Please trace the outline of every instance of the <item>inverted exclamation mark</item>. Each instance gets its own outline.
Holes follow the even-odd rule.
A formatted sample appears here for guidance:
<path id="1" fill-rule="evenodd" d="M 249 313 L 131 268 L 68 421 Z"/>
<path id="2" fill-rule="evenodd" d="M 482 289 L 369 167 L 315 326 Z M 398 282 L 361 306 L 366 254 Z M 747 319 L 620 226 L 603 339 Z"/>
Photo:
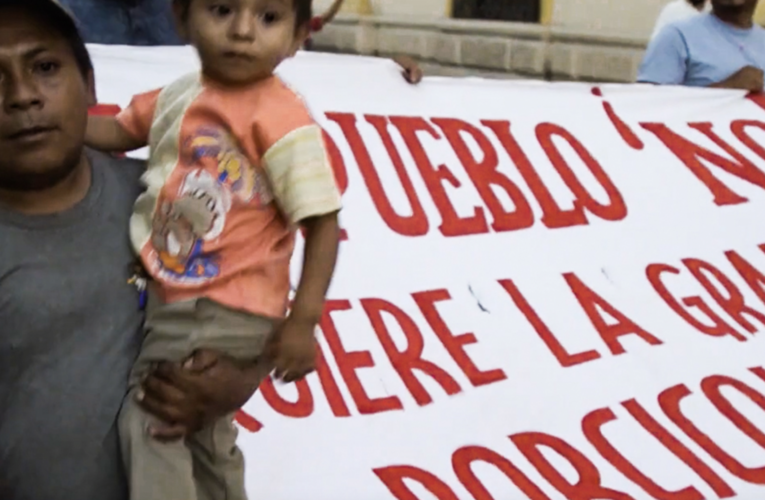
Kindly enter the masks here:
<path id="1" fill-rule="evenodd" d="M 644 144 L 636 134 L 632 130 L 616 113 L 611 104 L 607 101 L 603 100 L 602 105 L 609 119 L 625 143 L 632 148 L 637 150 L 641 150 L 644 148 Z M 593 95 L 603 98 L 602 90 L 598 87 L 593 87 L 591 91 Z"/>

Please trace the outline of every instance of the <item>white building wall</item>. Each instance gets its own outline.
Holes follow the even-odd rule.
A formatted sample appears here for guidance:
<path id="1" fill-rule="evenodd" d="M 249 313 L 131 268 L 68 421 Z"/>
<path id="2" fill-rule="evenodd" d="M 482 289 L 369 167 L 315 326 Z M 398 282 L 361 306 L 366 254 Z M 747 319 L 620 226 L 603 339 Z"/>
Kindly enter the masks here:
<path id="1" fill-rule="evenodd" d="M 621 34 L 629 36 L 649 36 L 660 11 L 671 0 L 554 0 L 552 20 L 552 25 L 568 28 L 579 31 L 589 31 L 610 34 Z"/>
<path id="2" fill-rule="evenodd" d="M 345 0 L 345 4 L 343 12 L 354 12 L 357 6 L 371 7 L 372 13 L 376 15 L 391 16 L 410 16 L 420 18 L 440 19 L 447 18 L 449 14 L 450 0 Z M 314 11 L 320 12 L 329 6 L 333 0 L 314 0 Z"/>
<path id="3" fill-rule="evenodd" d="M 552 25 L 574 30 L 608 34 L 620 34 L 628 36 L 649 36 L 661 8 L 672 0 L 553 0 Z M 358 6 L 367 6 L 375 15 L 417 18 L 444 19 L 449 15 L 451 0 L 346 0 L 345 12 L 354 12 Z M 317 12 L 326 8 L 333 0 L 315 0 L 315 8 Z"/>

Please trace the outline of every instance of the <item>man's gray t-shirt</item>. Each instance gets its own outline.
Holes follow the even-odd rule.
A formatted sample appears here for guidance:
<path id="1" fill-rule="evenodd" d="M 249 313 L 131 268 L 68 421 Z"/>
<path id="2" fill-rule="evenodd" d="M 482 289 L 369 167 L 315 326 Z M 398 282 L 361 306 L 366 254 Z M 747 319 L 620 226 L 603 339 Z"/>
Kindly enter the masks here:
<path id="1" fill-rule="evenodd" d="M 0 208 L 0 500 L 122 500 L 128 497 L 119 449 L 116 420 L 126 389 L 128 374 L 140 346 L 141 313 L 135 288 L 128 283 L 134 259 L 128 237 L 128 225 L 133 203 L 140 190 L 141 161 L 113 159 L 102 154 L 89 152 L 92 168 L 92 185 L 84 200 L 66 212 L 48 216 L 23 216 Z"/>

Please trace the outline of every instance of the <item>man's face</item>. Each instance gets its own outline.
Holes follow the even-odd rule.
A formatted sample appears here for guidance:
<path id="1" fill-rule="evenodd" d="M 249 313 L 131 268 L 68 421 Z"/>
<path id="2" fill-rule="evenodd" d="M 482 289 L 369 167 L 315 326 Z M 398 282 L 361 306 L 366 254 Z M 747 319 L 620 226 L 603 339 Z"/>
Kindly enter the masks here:
<path id="1" fill-rule="evenodd" d="M 77 166 L 81 158 L 89 105 L 94 104 L 94 94 L 90 78 L 84 78 L 78 67 L 73 53 L 65 38 L 24 9 L 0 8 L 0 189 L 15 190 L 40 190 L 53 187 L 67 177 Z"/>
<path id="2" fill-rule="evenodd" d="M 199 52 L 204 71 L 215 79 L 227 84 L 248 84 L 270 75 L 280 62 L 294 54 L 305 37 L 295 31 L 295 12 L 293 0 L 191 0 L 186 17 L 179 21 L 186 36 Z"/>
<path id="3" fill-rule="evenodd" d="M 756 7 L 758 0 L 712 0 L 712 5 L 715 12 L 728 14 L 753 13 Z"/>

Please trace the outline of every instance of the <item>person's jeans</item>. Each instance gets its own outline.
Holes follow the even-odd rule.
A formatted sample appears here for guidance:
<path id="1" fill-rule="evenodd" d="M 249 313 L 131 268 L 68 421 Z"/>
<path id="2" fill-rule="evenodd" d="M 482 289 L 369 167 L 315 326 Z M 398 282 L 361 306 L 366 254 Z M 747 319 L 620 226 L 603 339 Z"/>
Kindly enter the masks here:
<path id="1" fill-rule="evenodd" d="M 60 0 L 67 7 L 77 20 L 83 38 L 86 43 L 133 45 L 179 45 L 183 43 L 177 34 L 174 23 L 170 0 Z"/>

